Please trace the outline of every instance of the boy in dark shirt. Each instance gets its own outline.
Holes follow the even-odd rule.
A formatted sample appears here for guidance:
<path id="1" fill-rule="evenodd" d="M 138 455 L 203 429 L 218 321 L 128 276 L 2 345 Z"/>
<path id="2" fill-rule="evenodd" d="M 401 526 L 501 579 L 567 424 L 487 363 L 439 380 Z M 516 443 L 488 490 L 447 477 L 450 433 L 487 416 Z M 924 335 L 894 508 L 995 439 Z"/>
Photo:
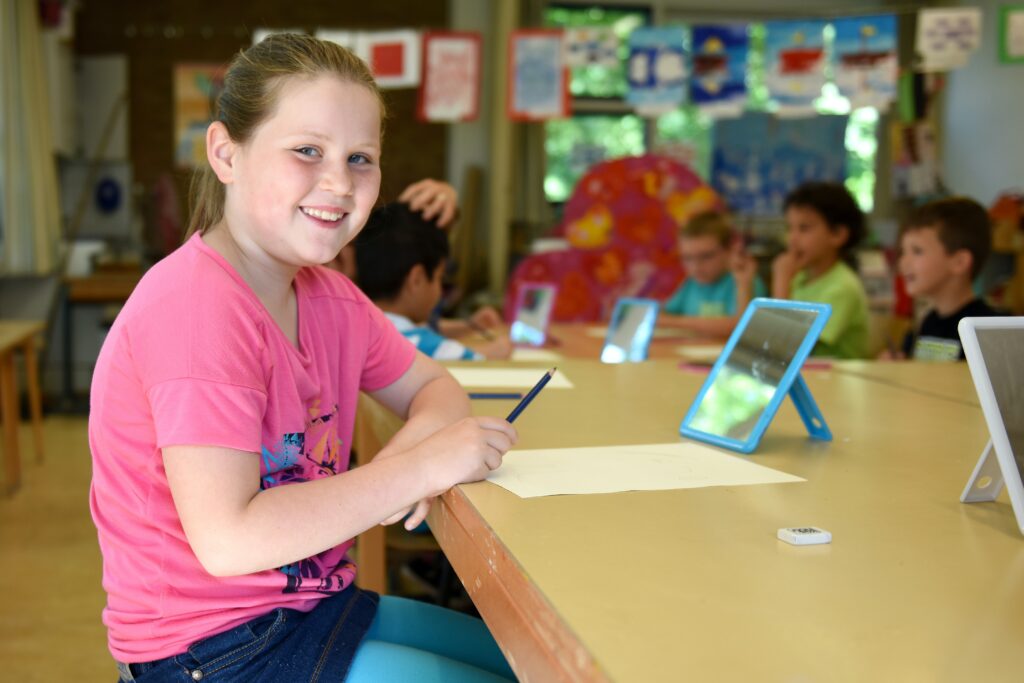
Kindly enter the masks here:
<path id="1" fill-rule="evenodd" d="M 991 247 L 991 224 L 986 210 L 973 199 L 960 197 L 934 201 L 918 208 L 906 223 L 901 238 L 901 252 L 899 267 L 910 296 L 924 301 L 931 306 L 918 331 L 907 335 L 902 354 L 917 360 L 955 360 L 964 358 L 957 330 L 958 323 L 963 317 L 990 316 L 999 314 L 974 294 L 972 283 L 984 264 Z"/>

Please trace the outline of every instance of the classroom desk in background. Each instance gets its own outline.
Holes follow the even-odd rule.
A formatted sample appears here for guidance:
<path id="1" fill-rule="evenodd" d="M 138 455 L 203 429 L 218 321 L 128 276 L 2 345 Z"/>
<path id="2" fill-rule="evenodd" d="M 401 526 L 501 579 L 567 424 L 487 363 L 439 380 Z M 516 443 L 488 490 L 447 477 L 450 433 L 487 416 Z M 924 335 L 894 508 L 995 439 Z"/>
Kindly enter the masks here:
<path id="1" fill-rule="evenodd" d="M 595 323 L 557 323 L 550 326 L 548 336 L 549 340 L 543 349 L 568 358 L 599 359 L 607 333 L 607 326 Z M 689 348 L 701 353 L 702 358 L 707 357 L 707 349 L 714 348 L 720 351 L 725 344 L 725 339 L 715 339 L 697 336 L 685 330 L 666 328 L 657 328 L 651 341 L 649 349 L 649 357 L 653 359 L 666 358 L 684 359 L 686 355 L 682 348 Z"/>
<path id="2" fill-rule="evenodd" d="M 988 437 L 980 409 L 843 372 L 820 370 L 804 374 L 836 438 L 832 443 L 810 441 L 790 401 L 785 402 L 752 460 L 807 479 L 804 483 L 522 499 L 488 482 L 456 487 L 434 504 L 429 522 L 437 538 L 519 677 L 525 681 L 830 680 L 1018 680 L 1024 663 L 1024 543 L 1008 503 L 961 505 L 957 499 Z M 576 386 L 571 390 L 546 390 L 517 421 L 519 449 L 670 442 L 678 440 L 678 424 L 704 377 L 679 371 L 676 360 L 619 365 L 569 359 L 558 367 Z M 780 526 L 817 525 L 833 532 L 832 545 L 794 548 L 774 538 Z M 473 409 L 480 414 L 504 414 L 498 402 L 476 401 Z"/>
<path id="3" fill-rule="evenodd" d="M 118 304 L 123 304 L 128 298 L 141 278 L 143 273 L 137 265 L 132 267 L 116 268 L 83 276 L 70 276 L 63 279 L 62 316 L 63 331 L 62 344 L 62 407 L 68 411 L 79 407 L 74 382 L 74 311 L 77 307 Z"/>
<path id="4" fill-rule="evenodd" d="M 975 406 L 980 406 L 967 362 L 942 362 L 926 363 L 911 361 L 891 362 L 857 361 L 833 361 L 833 366 L 836 371 L 855 375 L 880 383 L 904 388 L 916 393 L 961 402 Z"/>

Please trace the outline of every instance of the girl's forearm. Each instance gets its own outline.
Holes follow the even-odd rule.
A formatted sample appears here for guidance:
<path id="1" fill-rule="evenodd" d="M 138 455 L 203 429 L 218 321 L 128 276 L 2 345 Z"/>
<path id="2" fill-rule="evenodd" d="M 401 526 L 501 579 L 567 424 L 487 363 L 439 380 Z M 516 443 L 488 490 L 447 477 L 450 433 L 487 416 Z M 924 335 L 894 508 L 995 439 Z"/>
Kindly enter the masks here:
<path id="1" fill-rule="evenodd" d="M 218 528 L 209 528 L 198 538 L 188 537 L 194 551 L 208 572 L 216 576 L 242 575 L 279 567 L 310 557 L 351 539 L 419 500 L 432 494 L 428 473 L 416 457 L 398 457 L 374 462 L 334 476 L 311 481 L 283 485 L 259 491 L 236 516 L 224 519 Z"/>
<path id="2" fill-rule="evenodd" d="M 385 457 L 408 450 L 443 428 L 471 414 L 470 402 L 467 394 L 450 374 L 445 374 L 426 383 L 413 399 L 409 406 L 409 413 L 405 424 L 383 448 L 380 454 Z"/>

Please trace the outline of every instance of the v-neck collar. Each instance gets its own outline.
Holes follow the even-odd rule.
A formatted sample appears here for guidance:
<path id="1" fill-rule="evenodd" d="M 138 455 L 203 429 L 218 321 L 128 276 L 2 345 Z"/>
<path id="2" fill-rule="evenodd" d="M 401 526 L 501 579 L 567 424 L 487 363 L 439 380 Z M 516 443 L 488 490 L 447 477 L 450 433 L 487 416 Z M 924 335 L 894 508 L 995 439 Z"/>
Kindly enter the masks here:
<path id="1" fill-rule="evenodd" d="M 196 232 L 191 239 L 200 251 L 212 259 L 235 280 L 250 299 L 261 311 L 267 325 L 272 327 L 282 343 L 287 346 L 290 350 L 303 365 L 308 365 L 310 358 L 304 332 L 306 318 L 309 313 L 305 289 L 301 284 L 303 268 L 299 270 L 292 282 L 292 287 L 296 298 L 297 320 L 297 335 L 296 344 L 293 344 L 252 288 L 223 255 L 214 249 L 203 240 L 201 234 Z"/>

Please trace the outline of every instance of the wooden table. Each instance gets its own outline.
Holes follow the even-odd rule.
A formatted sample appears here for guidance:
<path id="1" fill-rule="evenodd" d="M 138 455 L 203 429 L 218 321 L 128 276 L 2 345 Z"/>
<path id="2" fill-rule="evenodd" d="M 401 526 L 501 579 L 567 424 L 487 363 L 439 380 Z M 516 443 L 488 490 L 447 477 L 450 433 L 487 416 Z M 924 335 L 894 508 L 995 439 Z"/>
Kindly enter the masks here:
<path id="1" fill-rule="evenodd" d="M 525 681 L 569 680 L 662 681 L 694 680 L 857 681 L 1019 680 L 1024 659 L 1024 543 L 1007 502 L 961 505 L 957 498 L 988 436 L 979 408 L 844 372 L 819 371 L 805 375 L 836 437 L 832 443 L 810 442 L 792 405 L 785 402 L 753 461 L 806 478 L 805 483 L 521 499 L 488 482 L 462 486 L 445 494 L 429 516 L 432 529 L 519 677 Z M 517 422 L 523 448 L 675 442 L 679 422 L 704 377 L 679 371 L 675 360 L 613 366 L 569 359 L 560 366 L 577 388 L 545 391 Z M 834 533 L 832 545 L 798 548 L 777 541 L 778 527 L 816 524 Z M 479 411 L 501 415 L 507 406 L 481 400 L 473 405 Z M 920 375 L 925 378 L 933 368 L 918 364 Z"/>
<path id="2" fill-rule="evenodd" d="M 941 362 L 927 363 L 907 361 L 898 362 L 857 361 L 833 361 L 834 371 L 860 376 L 875 382 L 900 387 L 921 395 L 926 395 L 961 402 L 975 406 L 980 406 L 967 362 Z"/>
<path id="3" fill-rule="evenodd" d="M 119 267 L 83 276 L 66 277 L 63 281 L 62 314 L 63 331 L 62 346 L 63 359 L 62 368 L 62 403 L 64 409 L 73 411 L 85 407 L 79 405 L 75 392 L 73 359 L 74 347 L 74 308 L 82 306 L 92 306 L 124 303 L 128 298 L 141 278 L 143 273 L 138 264 L 130 267 Z"/>
<path id="4" fill-rule="evenodd" d="M 42 425 L 41 390 L 39 380 L 36 345 L 45 326 L 40 321 L 1 320 L 0 325 L 0 418 L 3 424 L 5 471 L 4 490 L 9 494 L 14 492 L 20 484 L 21 463 L 18 433 L 20 420 L 14 355 L 20 350 L 24 357 L 35 450 L 37 462 L 42 462 L 44 455 Z"/>

